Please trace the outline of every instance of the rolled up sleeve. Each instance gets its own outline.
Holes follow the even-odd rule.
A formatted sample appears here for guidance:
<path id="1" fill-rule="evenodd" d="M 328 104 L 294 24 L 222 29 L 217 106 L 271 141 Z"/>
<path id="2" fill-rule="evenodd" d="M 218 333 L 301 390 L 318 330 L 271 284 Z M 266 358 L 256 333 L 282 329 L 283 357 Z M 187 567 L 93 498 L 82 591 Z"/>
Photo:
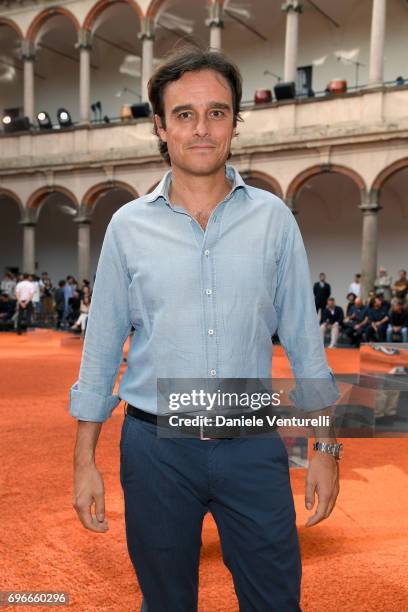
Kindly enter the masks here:
<path id="1" fill-rule="evenodd" d="M 120 397 L 112 393 L 122 359 L 123 346 L 131 328 L 128 298 L 128 289 L 130 282 L 129 274 L 120 249 L 116 226 L 115 214 L 108 226 L 103 243 L 98 264 L 89 312 L 78 380 L 71 387 L 70 392 L 69 413 L 79 420 L 102 422 L 108 419 L 120 401 Z"/>
<path id="2" fill-rule="evenodd" d="M 277 285 L 274 303 L 278 318 L 278 330 L 279 339 L 286 353 L 296 380 L 296 389 L 290 396 L 297 408 L 309 411 L 318 410 L 332 405 L 340 395 L 332 370 L 328 365 L 318 322 L 307 255 L 298 225 L 291 211 L 286 209 L 286 228 L 282 237 L 278 262 Z"/>

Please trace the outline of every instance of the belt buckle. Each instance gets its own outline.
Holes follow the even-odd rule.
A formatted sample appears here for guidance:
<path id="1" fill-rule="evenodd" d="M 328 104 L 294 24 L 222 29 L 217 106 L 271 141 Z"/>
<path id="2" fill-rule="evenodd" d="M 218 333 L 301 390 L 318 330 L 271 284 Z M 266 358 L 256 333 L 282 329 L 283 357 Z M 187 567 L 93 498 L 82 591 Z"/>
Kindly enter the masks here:
<path id="1" fill-rule="evenodd" d="M 200 434 L 199 439 L 202 440 L 210 440 L 214 438 L 208 437 L 204 437 L 204 427 L 201 421 L 200 423 Z"/>

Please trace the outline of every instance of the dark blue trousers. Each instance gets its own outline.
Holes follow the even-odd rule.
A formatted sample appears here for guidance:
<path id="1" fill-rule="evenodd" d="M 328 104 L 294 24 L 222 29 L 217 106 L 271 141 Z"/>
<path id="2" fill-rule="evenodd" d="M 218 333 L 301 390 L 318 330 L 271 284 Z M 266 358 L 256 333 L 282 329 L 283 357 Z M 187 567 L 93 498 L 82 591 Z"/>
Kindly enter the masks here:
<path id="1" fill-rule="evenodd" d="M 193 438 L 159 438 L 155 426 L 126 415 L 123 422 L 120 444 L 120 479 L 124 494 L 127 547 L 143 596 L 142 612 L 196 612 L 198 597 L 198 572 L 203 518 L 208 510 L 213 514 L 219 532 L 224 562 L 232 575 L 240 612 L 299 612 L 301 573 L 300 551 L 295 521 L 296 517 L 290 482 L 287 450 L 278 433 L 274 432 L 267 437 L 252 437 L 205 441 Z"/>

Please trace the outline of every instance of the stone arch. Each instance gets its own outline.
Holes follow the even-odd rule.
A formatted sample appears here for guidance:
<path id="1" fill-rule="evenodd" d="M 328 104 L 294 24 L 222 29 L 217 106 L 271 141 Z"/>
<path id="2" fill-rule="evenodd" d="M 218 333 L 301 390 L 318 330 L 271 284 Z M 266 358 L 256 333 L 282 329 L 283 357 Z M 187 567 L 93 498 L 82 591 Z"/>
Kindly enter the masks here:
<path id="1" fill-rule="evenodd" d="M 2 187 L 0 187 L 0 198 L 4 196 L 14 201 L 17 205 L 21 213 L 24 209 L 24 207 L 22 202 L 18 195 L 16 194 L 12 191 L 6 188 Z"/>
<path id="2" fill-rule="evenodd" d="M 99 15 L 107 8 L 114 4 L 122 3 L 128 5 L 135 11 L 141 21 L 143 17 L 143 13 L 138 3 L 134 0 L 98 0 L 94 5 L 89 11 L 85 18 L 83 25 L 84 29 L 91 31 L 94 23 Z"/>
<path id="3" fill-rule="evenodd" d="M 351 178 L 358 188 L 360 192 L 362 201 L 364 201 L 364 197 L 367 191 L 366 184 L 364 180 L 357 172 L 350 168 L 341 165 L 328 163 L 329 164 L 318 164 L 310 167 L 302 171 L 296 175 L 289 185 L 285 199 L 288 201 L 294 202 L 301 187 L 312 177 L 322 173 L 331 172 L 341 174 L 350 178 Z"/>
<path id="4" fill-rule="evenodd" d="M 139 195 L 134 187 L 122 181 L 113 180 L 115 181 L 109 181 L 103 182 L 93 186 L 87 191 L 82 199 L 82 206 L 87 209 L 93 209 L 99 197 L 104 193 L 109 190 L 114 188 L 118 189 L 122 189 L 129 192 L 135 199 L 139 197 Z"/>
<path id="5" fill-rule="evenodd" d="M 242 178 L 246 181 L 250 179 L 258 180 L 268 186 L 268 189 L 280 198 L 284 197 L 283 196 L 283 191 L 277 179 L 265 172 L 256 170 L 245 170 L 241 172 Z"/>
<path id="6" fill-rule="evenodd" d="M 408 167 L 408 157 L 405 157 L 394 162 L 382 169 L 377 175 L 372 184 L 370 191 L 370 195 L 378 195 L 387 180 L 396 173 L 401 170 Z"/>
<path id="7" fill-rule="evenodd" d="M 15 31 L 19 38 L 23 39 L 23 34 L 21 29 L 20 28 L 17 23 L 10 19 L 5 17 L 0 17 L 0 24 L 3 24 L 8 26 Z"/>
<path id="8" fill-rule="evenodd" d="M 77 197 L 68 189 L 62 186 L 45 186 L 38 189 L 29 197 L 26 208 L 29 209 L 38 209 L 41 205 L 47 196 L 57 192 L 62 194 L 72 201 L 76 209 L 79 209 Z"/>
<path id="9" fill-rule="evenodd" d="M 43 24 L 47 21 L 52 17 L 56 15 L 62 15 L 66 17 L 70 20 L 74 27 L 78 33 L 80 26 L 79 22 L 77 18 L 72 12 L 65 8 L 56 6 L 51 8 L 45 9 L 38 14 L 33 20 L 29 26 L 26 38 L 31 41 L 34 42 Z"/>
<path id="10" fill-rule="evenodd" d="M 165 3 L 168 0 L 152 0 L 149 4 L 146 12 L 146 16 L 151 19 L 154 20 L 157 16 L 158 13 L 161 8 Z M 207 2 L 204 1 L 206 0 L 200 0 L 208 5 L 214 3 L 210 0 L 207 0 Z M 222 5 L 224 4 L 224 0 L 219 0 L 220 4 Z"/>

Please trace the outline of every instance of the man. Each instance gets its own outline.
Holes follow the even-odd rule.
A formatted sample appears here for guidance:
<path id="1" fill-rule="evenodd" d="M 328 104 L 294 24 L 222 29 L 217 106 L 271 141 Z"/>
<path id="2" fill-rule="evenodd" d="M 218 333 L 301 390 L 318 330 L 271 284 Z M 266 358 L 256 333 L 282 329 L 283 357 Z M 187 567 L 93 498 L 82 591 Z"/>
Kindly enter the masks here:
<path id="1" fill-rule="evenodd" d="M 352 346 L 359 348 L 363 334 L 368 323 L 367 308 L 364 304 L 361 298 L 356 298 L 352 307 L 351 308 L 349 316 L 345 317 L 343 321 L 343 327 L 346 334 L 350 339 Z"/>
<path id="2" fill-rule="evenodd" d="M 353 309 L 357 295 L 351 292 L 349 293 L 348 293 L 346 297 L 347 301 L 346 310 L 346 317 L 350 315 Z"/>
<path id="3" fill-rule="evenodd" d="M 364 335 L 367 342 L 375 341 L 379 342 L 383 342 L 385 338 L 387 323 L 389 319 L 388 313 L 389 307 L 385 306 L 382 297 L 376 296 L 373 301 L 372 306 L 367 307 L 367 315 L 368 323 Z"/>
<path id="4" fill-rule="evenodd" d="M 330 297 L 327 302 L 327 306 L 323 309 L 320 324 L 323 345 L 325 336 L 326 330 L 330 330 L 331 334 L 330 343 L 328 348 L 335 348 L 344 316 L 343 309 L 335 304 L 335 300 L 334 297 Z"/>
<path id="5" fill-rule="evenodd" d="M 12 317 L 13 317 L 15 310 L 15 300 L 11 300 L 7 293 L 3 292 L 0 297 L 0 329 L 12 329 L 13 327 Z"/>
<path id="6" fill-rule="evenodd" d="M 97 269 L 79 378 L 71 390 L 70 413 L 79 420 L 74 460 L 73 504 L 84 527 L 102 533 L 108 529 L 105 515 L 103 479 L 95 464 L 95 449 L 102 425 L 120 400 L 111 393 L 122 358 L 122 346 L 133 325 L 136 333 L 128 354 L 128 366 L 120 382 L 119 394 L 127 403 L 120 444 L 120 476 L 124 493 L 127 546 L 143 595 L 143 612 L 197 611 L 198 573 L 203 516 L 211 510 L 219 529 L 224 560 L 231 571 L 241 610 L 299 612 L 301 568 L 287 453 L 280 437 L 215 439 L 209 436 L 159 438 L 157 434 L 157 379 L 195 379 L 270 378 L 272 351 L 271 337 L 277 328 L 297 378 L 321 379 L 328 384 L 323 406 L 332 406 L 339 394 L 320 339 L 305 250 L 295 218 L 282 200 L 267 192 L 247 186 L 234 168 L 226 165 L 240 110 L 241 80 L 238 69 L 221 54 L 192 48 L 171 57 L 155 71 L 148 85 L 161 154 L 172 166 L 153 192 L 123 206 L 113 217 L 107 229 Z M 338 494 L 338 463 L 333 453 L 315 451 L 308 470 L 305 504 L 311 509 L 316 491 L 320 502 L 306 526 L 313 525 L 330 515 Z M 319 441 L 336 443 L 335 437 L 316 435 Z"/>
<path id="7" fill-rule="evenodd" d="M 376 290 L 376 295 L 381 295 L 384 299 L 389 302 L 391 300 L 392 296 L 391 292 L 392 278 L 384 267 L 380 267 L 379 270 L 378 275 L 374 282 L 374 286 Z"/>
<path id="8" fill-rule="evenodd" d="M 398 279 L 392 287 L 392 289 L 394 296 L 401 300 L 405 300 L 408 293 L 408 281 L 407 274 L 406 270 L 403 269 L 398 271 Z"/>
<path id="9" fill-rule="evenodd" d="M 15 295 L 16 281 L 12 274 L 10 272 L 6 272 L 1 282 L 1 289 L 2 293 L 7 293 L 7 294 L 11 300 L 15 300 Z"/>
<path id="10" fill-rule="evenodd" d="M 43 320 L 44 324 L 54 323 L 54 308 L 53 287 L 52 282 L 47 272 L 43 272 L 40 279 L 41 301 Z"/>
<path id="11" fill-rule="evenodd" d="M 349 293 L 353 293 L 356 297 L 360 297 L 361 287 L 361 275 L 362 274 L 358 273 L 354 275 L 354 281 L 350 284 L 349 291 Z"/>
<path id="12" fill-rule="evenodd" d="M 391 342 L 396 341 L 396 336 L 400 342 L 408 343 L 408 311 L 403 306 L 403 302 L 400 300 L 394 304 L 389 314 L 389 319 L 386 331 L 386 336 L 387 342 Z"/>
<path id="13" fill-rule="evenodd" d="M 317 314 L 325 308 L 327 301 L 331 293 L 331 286 L 326 281 L 326 275 L 323 273 L 319 273 L 319 281 L 314 284 L 313 288 L 313 292 L 315 297 L 315 302 Z"/>
<path id="14" fill-rule="evenodd" d="M 21 280 L 16 284 L 16 294 L 18 310 L 17 321 L 17 334 L 21 335 L 23 326 L 26 331 L 31 324 L 31 320 L 33 309 L 33 304 L 34 288 L 32 283 L 29 279 L 31 275 L 24 273 Z"/>
<path id="15" fill-rule="evenodd" d="M 65 309 L 65 289 L 66 281 L 62 279 L 59 281 L 58 286 L 55 291 L 54 294 L 55 308 L 57 316 L 56 325 L 56 330 L 61 329 L 63 324 L 63 320 Z"/>
<path id="16" fill-rule="evenodd" d="M 29 276 L 29 280 L 33 286 L 33 296 L 32 300 L 33 306 L 33 320 L 37 325 L 40 321 L 41 317 L 41 289 L 38 275 L 33 274 Z"/>

